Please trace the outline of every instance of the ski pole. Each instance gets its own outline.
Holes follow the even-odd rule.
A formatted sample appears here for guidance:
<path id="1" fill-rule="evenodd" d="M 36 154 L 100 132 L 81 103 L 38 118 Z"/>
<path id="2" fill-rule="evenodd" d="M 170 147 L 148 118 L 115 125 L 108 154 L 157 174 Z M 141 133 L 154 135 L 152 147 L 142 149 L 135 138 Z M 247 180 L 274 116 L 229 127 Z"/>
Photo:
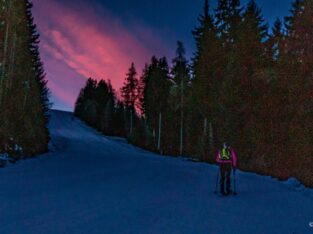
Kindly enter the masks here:
<path id="1" fill-rule="evenodd" d="M 233 175 L 234 189 L 234 195 L 237 195 L 237 192 L 236 189 L 237 191 L 236 186 L 236 171 L 237 170 L 233 169 Z"/>
<path id="2" fill-rule="evenodd" d="M 219 180 L 220 168 L 218 168 L 218 170 L 216 178 L 216 184 L 214 194 L 217 194 L 218 180 Z"/>

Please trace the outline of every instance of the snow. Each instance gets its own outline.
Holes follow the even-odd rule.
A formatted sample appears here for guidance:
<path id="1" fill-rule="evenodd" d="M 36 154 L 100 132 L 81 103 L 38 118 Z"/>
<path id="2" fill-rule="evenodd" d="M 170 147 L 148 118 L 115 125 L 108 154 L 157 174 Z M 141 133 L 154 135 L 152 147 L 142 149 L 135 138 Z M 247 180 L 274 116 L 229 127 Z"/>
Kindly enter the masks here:
<path id="1" fill-rule="evenodd" d="M 237 172 L 238 196 L 220 197 L 213 194 L 218 167 L 209 164 L 192 162 L 188 159 L 159 156 L 128 144 L 123 139 L 105 137 L 73 117 L 71 113 L 53 111 L 50 126 L 52 140 L 50 144 L 51 152 L 34 159 L 25 160 L 0 169 L 0 233 L 49 233 L 90 233 L 135 233 L 244 233 L 280 233 L 313 233 L 313 228 L 309 226 L 313 219 L 313 193 L 311 189 L 306 188 L 293 178 L 285 182 L 251 173 Z"/>

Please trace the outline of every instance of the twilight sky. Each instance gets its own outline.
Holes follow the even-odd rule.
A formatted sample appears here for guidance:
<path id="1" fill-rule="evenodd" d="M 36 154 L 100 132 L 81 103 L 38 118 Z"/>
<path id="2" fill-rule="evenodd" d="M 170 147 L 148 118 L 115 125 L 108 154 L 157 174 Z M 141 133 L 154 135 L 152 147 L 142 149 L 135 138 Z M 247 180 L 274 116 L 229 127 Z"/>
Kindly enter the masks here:
<path id="1" fill-rule="evenodd" d="M 194 44 L 191 31 L 197 23 L 197 16 L 201 13 L 204 0 L 78 0 L 33 0 L 34 5 L 33 14 L 41 36 L 40 51 L 47 75 L 49 87 L 51 91 L 51 100 L 54 104 L 53 108 L 58 109 L 72 111 L 77 95 L 88 77 L 92 77 L 96 79 L 110 79 L 113 86 L 117 91 L 122 86 L 125 75 L 131 63 L 135 63 L 139 75 L 145 63 L 149 61 L 152 55 L 165 56 L 171 61 L 175 52 L 177 39 L 183 41 L 189 57 L 193 54 Z M 288 15 L 292 0 L 255 0 L 263 10 L 264 17 L 271 23 L 276 19 Z M 214 9 L 217 0 L 210 0 L 211 5 Z M 243 0 L 243 4 L 249 0 Z"/>

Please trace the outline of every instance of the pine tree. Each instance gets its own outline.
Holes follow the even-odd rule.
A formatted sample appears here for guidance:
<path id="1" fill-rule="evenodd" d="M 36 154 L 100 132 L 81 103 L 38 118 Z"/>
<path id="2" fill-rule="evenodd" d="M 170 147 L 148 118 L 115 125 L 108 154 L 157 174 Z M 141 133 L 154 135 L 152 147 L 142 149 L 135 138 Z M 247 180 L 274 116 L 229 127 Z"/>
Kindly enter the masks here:
<path id="1" fill-rule="evenodd" d="M 156 104 L 155 100 L 156 96 L 151 92 L 156 92 L 156 83 L 155 78 L 152 74 L 157 70 L 158 66 L 158 61 L 156 57 L 152 57 L 149 65 L 146 65 L 146 67 L 143 72 L 141 80 L 142 80 L 142 84 L 141 84 L 144 88 L 142 94 L 142 108 L 143 114 L 150 126 L 151 126 L 154 130 L 157 125 L 156 121 L 155 119 L 157 114 L 155 110 L 156 109 L 153 105 L 155 102 Z"/>
<path id="2" fill-rule="evenodd" d="M 97 81 L 91 78 L 89 78 L 86 82 L 86 83 L 85 87 L 81 90 L 79 95 L 75 104 L 75 112 L 74 110 L 75 115 L 90 125 L 95 127 L 96 125 L 97 118 L 98 114 L 97 111 L 97 107 L 98 103 L 97 103 L 96 99 Z"/>
<path id="3" fill-rule="evenodd" d="M 241 60 L 241 64 L 242 68 L 247 75 L 250 76 L 259 68 L 264 67 L 266 62 L 265 51 L 265 47 L 264 43 L 267 39 L 268 27 L 262 15 L 261 10 L 257 5 L 254 0 L 250 0 L 245 11 L 243 15 L 243 19 L 240 25 L 240 29 L 238 32 L 238 36 L 240 36 L 238 43 L 237 49 L 238 49 L 237 53 L 239 54 Z"/>
<path id="4" fill-rule="evenodd" d="M 195 152 L 203 158 L 207 156 L 207 151 L 209 142 L 209 125 L 215 121 L 217 114 L 217 83 L 221 76 L 222 69 L 221 62 L 221 42 L 217 35 L 217 30 L 214 24 L 214 21 L 212 17 L 209 13 L 209 8 L 208 1 L 205 1 L 204 12 L 198 19 L 200 25 L 193 30 L 193 34 L 196 42 L 196 52 L 192 62 L 193 73 L 192 88 L 194 102 L 191 106 L 191 112 L 195 113 L 189 118 L 197 123 L 196 128 L 190 129 L 188 135 L 192 136 L 195 141 L 193 145 L 200 149 L 200 152 Z M 198 108 L 196 110 L 192 110 L 193 106 Z"/>
<path id="5" fill-rule="evenodd" d="M 285 127 L 284 120 L 285 118 L 283 108 L 285 104 L 284 98 L 284 92 L 282 88 L 279 73 L 281 60 L 285 51 L 285 36 L 284 34 L 281 20 L 277 19 L 275 22 L 268 40 L 265 42 L 266 48 L 266 60 L 267 62 L 266 69 L 263 76 L 267 79 L 267 85 L 266 90 L 262 89 L 264 98 L 262 105 L 258 106 L 260 115 L 259 118 L 262 121 L 258 121 L 263 124 L 263 130 L 259 131 L 263 133 L 264 137 L 263 141 L 258 144 L 263 150 L 263 155 L 267 155 L 264 159 L 264 163 L 268 168 L 272 167 L 276 164 L 277 158 L 283 157 L 283 142 L 287 142 L 284 132 Z M 270 157 L 269 155 L 275 155 L 275 157 Z"/>
<path id="6" fill-rule="evenodd" d="M 223 47 L 227 50 L 231 49 L 232 45 L 236 42 L 237 38 L 237 34 L 238 28 L 242 20 L 242 12 L 243 8 L 241 7 L 240 0 L 219 0 L 218 2 L 218 6 L 215 10 L 215 24 L 218 32 L 218 36 L 220 37 L 222 41 Z"/>
<path id="7" fill-rule="evenodd" d="M 146 64 L 138 81 L 138 90 L 137 88 L 138 93 L 137 94 L 138 96 L 136 104 L 137 109 L 139 110 L 141 115 L 144 116 L 145 110 L 144 104 L 145 100 L 145 91 L 146 79 L 148 75 L 148 69 L 149 69 L 147 64 Z"/>
<path id="8" fill-rule="evenodd" d="M 109 88 L 107 82 L 104 80 L 100 80 L 97 84 L 97 85 L 95 89 L 95 99 L 98 104 L 97 112 L 99 113 L 103 110 L 105 105 L 109 98 Z"/>
<path id="9" fill-rule="evenodd" d="M 282 23 L 280 19 L 276 19 L 273 26 L 271 35 L 269 35 L 269 38 L 267 42 L 266 43 L 267 49 L 266 47 L 267 53 L 267 59 L 270 63 L 271 64 L 277 62 L 280 58 L 282 54 L 284 51 L 284 39 L 283 28 Z"/>
<path id="10" fill-rule="evenodd" d="M 132 63 L 126 76 L 125 80 L 124 85 L 121 89 L 121 94 L 126 108 L 127 116 L 129 116 L 128 123 L 128 130 L 130 135 L 132 134 L 134 118 L 135 114 L 136 116 L 136 111 L 135 107 L 138 99 L 139 91 L 137 74 L 134 63 Z"/>
<path id="11" fill-rule="evenodd" d="M 313 5 L 312 1 L 298 0 L 294 2 L 291 12 L 291 16 L 286 18 L 286 28 L 285 51 L 282 55 L 280 66 L 280 86 L 284 93 L 284 104 L 285 126 L 288 132 L 284 131 L 289 146 L 288 153 L 295 156 L 289 158 L 289 162 L 292 166 L 297 162 L 303 162 L 297 165 L 297 168 L 303 168 L 303 171 L 300 170 L 296 172 L 299 177 L 301 176 L 308 183 L 309 179 L 310 170 L 307 166 L 311 159 L 312 155 L 312 128 L 313 114 L 312 110 L 313 102 L 313 98 L 312 94 L 313 86 L 312 76 L 313 72 L 313 58 L 312 54 L 313 48 L 312 18 L 313 10 Z"/>
<path id="12" fill-rule="evenodd" d="M 0 89 L 0 104 L 2 110 L 0 116 L 0 130 L 1 138 L 6 139 L 10 139 L 11 143 L 20 145 L 23 149 L 23 154 L 31 155 L 46 151 L 49 139 L 49 135 L 47 127 L 48 119 L 48 112 L 50 105 L 48 98 L 49 93 L 45 76 L 43 65 L 40 58 L 39 51 L 39 37 L 31 12 L 32 5 L 28 0 L 18 1 L 11 0 L 1 2 L 1 10 L 5 10 L 4 19 L 1 23 L 1 28 L 5 33 L 0 42 L 3 47 L 2 55 Z M 17 158 L 22 155 L 11 155 Z"/>
<path id="13" fill-rule="evenodd" d="M 109 96 L 109 88 L 107 82 L 103 80 L 100 80 L 97 85 L 94 92 L 95 92 L 95 100 L 97 104 L 96 106 L 97 112 L 97 117 L 96 126 L 98 130 L 102 131 L 104 130 L 103 119 L 103 114 L 105 110 L 107 103 L 110 97 Z"/>
<path id="14" fill-rule="evenodd" d="M 81 89 L 81 90 L 75 104 L 74 114 L 78 117 L 85 121 L 87 121 L 87 103 L 89 103 L 88 107 L 89 105 L 90 107 L 90 103 L 96 99 L 96 93 L 97 85 L 97 81 L 92 79 L 93 78 L 89 78 L 86 82 L 85 87 Z M 96 116 L 93 117 L 96 118 Z"/>
<path id="15" fill-rule="evenodd" d="M 175 146 L 180 146 L 178 151 L 181 156 L 183 152 L 184 138 L 184 127 L 185 123 L 184 118 L 186 115 L 185 109 L 186 109 L 185 103 L 186 103 L 187 96 L 190 92 L 190 71 L 189 67 L 188 62 L 185 56 L 185 49 L 182 42 L 178 41 L 177 44 L 176 56 L 173 60 L 173 67 L 171 71 L 171 74 L 173 82 L 171 89 L 169 100 L 170 106 L 171 106 L 169 111 L 171 116 L 170 120 L 172 128 L 172 139 L 171 144 Z"/>
<path id="16" fill-rule="evenodd" d="M 138 96 L 138 82 L 136 69 L 134 63 L 132 63 L 126 76 L 125 80 L 124 85 L 121 89 L 121 93 L 125 106 L 133 109 L 135 108 L 135 104 L 137 100 Z"/>
<path id="17" fill-rule="evenodd" d="M 242 149 L 247 149 L 244 153 L 249 154 L 255 150 L 249 146 L 257 144 L 265 137 L 266 133 L 261 130 L 265 128 L 262 124 L 263 120 L 261 118 L 260 107 L 264 101 L 264 94 L 267 88 L 267 81 L 264 75 L 268 64 L 267 60 L 265 42 L 267 39 L 267 31 L 268 27 L 264 20 L 260 9 L 256 4 L 254 0 L 250 0 L 243 14 L 243 18 L 238 33 L 238 40 L 236 46 L 236 55 L 240 68 L 237 73 L 238 77 L 233 84 L 234 88 L 238 90 L 236 97 L 238 103 L 234 103 L 238 109 L 236 119 L 237 127 L 236 131 L 239 137 L 240 138 L 236 140 Z"/>
<path id="18" fill-rule="evenodd" d="M 292 9 L 290 11 L 290 16 L 285 17 L 284 20 L 284 25 L 288 34 L 290 35 L 290 34 L 294 28 L 295 21 L 297 16 L 301 15 L 303 12 L 303 8 L 305 0 L 295 0 L 292 4 Z"/>
<path id="19" fill-rule="evenodd" d="M 8 69 L 16 62 L 12 61 L 12 56 L 16 51 L 13 41 L 13 37 L 17 38 L 16 37 L 17 21 L 16 12 L 22 13 L 23 11 L 21 3 L 13 6 L 15 2 L 11 1 L 1 1 L 0 4 L 1 29 L 0 40 L 1 49 L 0 52 L 1 63 L 0 72 L 0 106 L 1 110 L 0 115 L 0 137 L 5 144 L 13 137 L 12 134 L 14 131 L 14 124 L 18 124 L 16 119 L 15 121 L 11 118 L 15 108 L 11 105 L 12 99 L 9 94 L 11 88 L 9 85 L 11 81 L 12 77 L 12 72 L 10 75 Z M 16 99 L 20 96 L 15 93 Z M 25 18 L 24 22 L 27 20 Z M 25 11 L 24 14 L 25 17 Z"/>
<path id="20" fill-rule="evenodd" d="M 32 111 L 33 116 L 32 117 L 33 122 L 32 125 L 37 127 L 37 134 L 36 138 L 41 139 L 41 143 L 42 147 L 41 151 L 47 150 L 47 145 L 50 138 L 49 133 L 47 127 L 49 115 L 48 112 L 50 108 L 51 104 L 49 100 L 49 90 L 47 86 L 47 82 L 46 76 L 43 65 L 41 61 L 39 50 L 39 42 L 40 44 L 39 36 L 36 25 L 34 23 L 31 10 L 33 6 L 28 0 L 26 2 L 27 11 L 26 12 L 28 21 L 27 23 L 31 37 L 29 48 L 31 52 L 33 65 L 32 67 L 34 72 L 35 80 L 33 90 L 31 86 L 30 90 L 33 91 L 33 98 L 37 98 L 37 102 L 33 101 L 35 100 L 30 101 L 30 105 L 33 105 L 37 103 L 37 107 L 35 107 Z M 23 83 L 23 84 L 26 89 L 30 86 L 30 79 Z M 27 103 L 27 98 L 31 97 L 26 93 L 24 97 L 24 103 Z"/>
<path id="21" fill-rule="evenodd" d="M 169 76 L 169 69 L 168 64 L 166 58 L 158 59 L 152 56 L 151 63 L 148 67 L 143 75 L 145 84 L 144 83 L 143 100 L 143 107 L 144 115 L 147 121 L 148 126 L 151 128 L 157 137 L 157 146 L 158 150 L 161 150 L 162 123 L 165 122 L 161 120 L 163 115 L 163 120 L 166 112 L 168 100 L 169 90 L 170 85 Z"/>
<path id="22" fill-rule="evenodd" d="M 102 116 L 101 121 L 103 128 L 102 130 L 105 134 L 110 135 L 114 135 L 115 131 L 115 129 L 113 129 L 113 120 L 115 108 L 114 107 L 114 99 L 115 98 L 111 97 L 107 100 L 107 102 L 104 109 L 102 113 L 103 113 L 103 118 Z"/>
<path id="23" fill-rule="evenodd" d="M 125 127 L 125 120 L 124 118 L 125 114 L 125 110 L 124 103 L 121 101 L 117 101 L 115 111 L 114 110 L 113 126 L 115 135 L 122 137 L 124 137 L 126 136 Z"/>
<path id="24" fill-rule="evenodd" d="M 4 108 L 4 94 L 6 91 L 6 84 L 5 84 L 7 76 L 6 70 L 7 66 L 8 58 L 9 57 L 8 52 L 10 45 L 9 41 L 10 37 L 11 28 L 10 26 L 14 21 L 13 17 L 12 16 L 13 9 L 12 8 L 12 1 L 4 1 L 0 2 L 0 13 L 1 11 L 0 18 L 0 49 L 1 47 L 0 54 L 0 109 L 3 110 Z"/>
<path id="25" fill-rule="evenodd" d="M 242 8 L 239 0 L 220 0 L 216 9 L 214 10 L 215 14 L 215 20 L 216 34 L 220 41 L 221 48 L 219 54 L 217 55 L 219 62 L 217 66 L 218 72 L 216 76 L 218 80 L 214 86 L 216 91 L 215 96 L 216 101 L 213 102 L 219 104 L 214 108 L 215 112 L 214 117 L 217 127 L 215 127 L 215 135 L 219 144 L 222 142 L 226 141 L 234 143 L 236 137 L 235 133 L 237 129 L 236 122 L 236 110 L 234 106 L 239 102 L 237 93 L 239 92 L 239 88 L 234 86 L 234 84 L 240 76 L 239 73 L 241 70 L 236 49 L 238 44 L 240 27 L 242 20 Z"/>
<path id="26" fill-rule="evenodd" d="M 76 101 L 75 108 L 75 115 L 84 121 L 91 126 L 96 128 L 103 133 L 107 135 L 122 134 L 119 128 L 115 130 L 119 124 L 125 124 L 120 122 L 116 125 L 114 121 L 115 116 L 117 111 L 115 107 L 116 105 L 116 97 L 114 89 L 112 87 L 110 80 L 107 81 L 103 80 L 97 81 L 90 78 L 86 82 L 85 87 L 81 90 L 79 95 Z"/>

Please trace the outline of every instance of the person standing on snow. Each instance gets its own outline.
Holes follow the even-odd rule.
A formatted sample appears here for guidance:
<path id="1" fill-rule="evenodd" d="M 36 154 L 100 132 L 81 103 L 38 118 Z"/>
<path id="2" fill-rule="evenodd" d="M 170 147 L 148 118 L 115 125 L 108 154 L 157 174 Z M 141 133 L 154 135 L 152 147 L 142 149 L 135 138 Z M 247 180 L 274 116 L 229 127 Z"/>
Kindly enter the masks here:
<path id="1" fill-rule="evenodd" d="M 222 195 L 228 195 L 232 192 L 230 186 L 231 182 L 230 180 L 232 167 L 234 171 L 235 169 L 236 171 L 237 163 L 237 158 L 234 150 L 225 142 L 223 145 L 222 149 L 218 151 L 216 158 L 216 162 L 219 163 L 220 167 L 220 191 Z M 225 190 L 225 181 L 226 183 L 226 193 Z"/>

